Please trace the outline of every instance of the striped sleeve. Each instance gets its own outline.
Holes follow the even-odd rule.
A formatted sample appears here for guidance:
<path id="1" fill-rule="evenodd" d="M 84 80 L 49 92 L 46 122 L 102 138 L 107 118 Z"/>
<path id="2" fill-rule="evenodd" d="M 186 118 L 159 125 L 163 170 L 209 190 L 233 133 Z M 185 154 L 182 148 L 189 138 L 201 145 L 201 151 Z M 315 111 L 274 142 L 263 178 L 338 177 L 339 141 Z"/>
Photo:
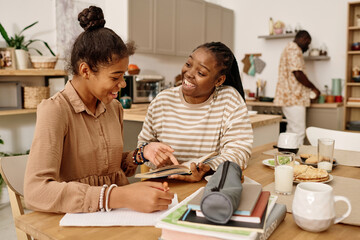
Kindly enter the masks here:
<path id="1" fill-rule="evenodd" d="M 253 142 L 253 133 L 250 121 L 247 113 L 247 109 L 245 103 L 232 108 L 229 107 L 228 111 L 225 111 L 225 122 L 222 128 L 222 133 L 220 137 L 220 156 L 215 159 L 209 163 L 210 167 L 214 170 L 223 162 L 227 160 L 237 163 L 242 169 L 246 168 L 251 155 L 251 151 Z M 237 102 L 231 102 L 227 105 L 230 106 Z"/>

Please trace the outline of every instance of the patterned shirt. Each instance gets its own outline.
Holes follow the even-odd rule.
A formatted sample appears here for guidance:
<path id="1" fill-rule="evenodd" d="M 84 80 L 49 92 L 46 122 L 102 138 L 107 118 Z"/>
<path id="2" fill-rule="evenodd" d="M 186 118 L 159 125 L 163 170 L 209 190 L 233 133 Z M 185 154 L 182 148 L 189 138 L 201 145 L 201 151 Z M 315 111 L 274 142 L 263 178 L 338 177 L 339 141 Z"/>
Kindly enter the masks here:
<path id="1" fill-rule="evenodd" d="M 241 96 L 233 87 L 227 86 L 221 87 L 210 96 L 208 100 L 203 103 L 197 104 L 190 104 L 185 101 L 182 93 L 181 86 L 162 91 L 150 104 L 142 130 L 138 138 L 138 144 L 140 145 L 145 142 L 158 141 L 168 144 L 175 150 L 174 156 L 181 162 L 201 157 L 209 153 L 214 151 L 220 154 L 216 159 L 212 160 L 209 164 L 212 169 L 216 170 L 219 164 L 227 160 L 238 163 L 242 168 L 246 168 L 250 157 L 253 140 L 253 134 L 245 103 Z"/>
<path id="2" fill-rule="evenodd" d="M 295 78 L 294 71 L 305 71 L 305 64 L 301 48 L 294 42 L 290 42 L 285 48 L 281 55 L 279 67 L 279 75 L 275 95 L 274 104 L 281 106 L 310 106 L 310 95 L 311 89 L 306 87 L 302 84 Z"/>
<path id="3" fill-rule="evenodd" d="M 132 152 L 123 152 L 123 110 L 119 101 L 114 100 L 108 104 L 99 103 L 94 114 L 87 108 L 69 81 L 63 90 L 49 99 L 45 100 L 38 106 L 36 127 L 25 174 L 24 191 L 25 201 L 28 207 L 34 210 L 49 212 L 93 212 L 99 210 L 99 201 L 101 186 L 105 184 L 112 184 L 123 185 L 128 184 L 127 176 L 134 174 L 137 166 L 132 163 Z"/>

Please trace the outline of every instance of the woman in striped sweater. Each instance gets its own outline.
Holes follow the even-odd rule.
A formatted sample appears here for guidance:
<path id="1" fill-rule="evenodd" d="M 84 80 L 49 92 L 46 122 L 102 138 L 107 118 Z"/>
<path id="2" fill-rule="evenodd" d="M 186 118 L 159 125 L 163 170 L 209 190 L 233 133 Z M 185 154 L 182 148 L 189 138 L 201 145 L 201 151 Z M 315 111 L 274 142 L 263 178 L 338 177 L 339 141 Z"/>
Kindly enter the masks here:
<path id="1" fill-rule="evenodd" d="M 153 167 L 173 164 L 170 158 L 176 157 L 179 163 L 203 156 L 211 152 L 218 152 L 218 157 L 206 164 L 200 164 L 197 169 L 194 163 L 191 167 L 192 175 L 179 175 L 170 177 L 191 182 L 199 181 L 211 169 L 215 171 L 222 162 L 228 160 L 238 163 L 242 169 L 247 168 L 247 163 L 250 157 L 253 140 L 253 134 L 244 99 L 244 93 L 239 73 L 237 62 L 231 50 L 221 42 L 211 42 L 199 46 L 191 53 L 182 69 L 182 85 L 162 91 L 150 104 L 142 130 L 138 137 L 138 146 L 155 141 L 164 143 L 172 147 L 174 151 L 170 152 L 156 151 L 152 148 L 146 149 L 146 153 L 155 156 L 156 161 L 151 161 L 149 165 Z"/>

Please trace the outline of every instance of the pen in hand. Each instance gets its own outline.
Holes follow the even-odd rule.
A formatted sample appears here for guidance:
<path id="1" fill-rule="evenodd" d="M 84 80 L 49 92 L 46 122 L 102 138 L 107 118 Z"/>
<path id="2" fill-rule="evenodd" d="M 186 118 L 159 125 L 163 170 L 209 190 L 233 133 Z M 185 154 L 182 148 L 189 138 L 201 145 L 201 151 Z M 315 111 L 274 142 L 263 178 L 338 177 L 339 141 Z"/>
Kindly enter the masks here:
<path id="1" fill-rule="evenodd" d="M 170 190 L 169 186 L 168 188 L 168 183 L 167 182 L 163 182 L 163 191 L 165 191 L 166 192 Z"/>

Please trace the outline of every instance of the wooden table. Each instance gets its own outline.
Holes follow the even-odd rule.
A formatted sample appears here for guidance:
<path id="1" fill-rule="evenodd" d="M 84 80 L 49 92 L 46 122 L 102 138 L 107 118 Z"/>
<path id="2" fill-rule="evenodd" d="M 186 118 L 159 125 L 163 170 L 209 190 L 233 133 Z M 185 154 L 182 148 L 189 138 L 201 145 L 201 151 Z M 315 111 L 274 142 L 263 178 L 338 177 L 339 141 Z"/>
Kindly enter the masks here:
<path id="1" fill-rule="evenodd" d="M 34 212 L 20 216 L 15 219 L 15 226 L 37 239 L 41 240 L 50 239 L 75 239 L 77 240 L 86 239 L 157 239 L 161 234 L 161 230 L 154 227 L 60 227 L 59 222 L 64 214 L 53 214 L 47 213 Z M 307 232 L 299 228 L 295 223 L 291 214 L 287 213 L 284 221 L 275 231 L 269 239 L 283 240 L 292 239 L 320 240 L 343 239 L 360 239 L 360 234 L 359 227 L 341 224 L 336 224 L 326 231 L 321 233 L 315 233 Z M 274 174 L 273 170 L 263 165 L 261 161 L 269 157 L 260 153 L 271 148 L 272 144 L 264 146 L 254 149 L 253 155 L 248 167 L 244 172 L 246 176 L 251 178 L 260 183 L 264 186 L 274 181 Z M 206 184 L 206 180 L 196 183 L 187 183 L 175 181 L 169 181 L 169 185 L 172 191 L 178 194 L 179 201 L 181 201 L 197 189 Z M 338 176 L 343 176 L 360 179 L 360 168 L 348 167 L 339 165 L 333 170 L 332 174 Z"/>

